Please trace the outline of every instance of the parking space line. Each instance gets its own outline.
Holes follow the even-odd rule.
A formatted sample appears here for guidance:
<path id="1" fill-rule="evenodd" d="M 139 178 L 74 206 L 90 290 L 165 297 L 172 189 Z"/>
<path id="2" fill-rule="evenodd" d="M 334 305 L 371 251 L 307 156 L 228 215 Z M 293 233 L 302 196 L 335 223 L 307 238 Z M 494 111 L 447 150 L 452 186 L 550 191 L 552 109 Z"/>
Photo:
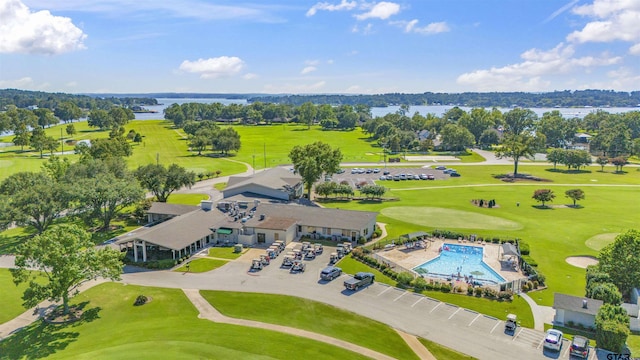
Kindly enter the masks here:
<path id="1" fill-rule="evenodd" d="M 564 345 L 563 343 L 564 354 L 561 356 L 566 356 L 568 353 L 570 349 L 570 345 L 568 346 L 564 346 Z"/>
<path id="2" fill-rule="evenodd" d="M 376 296 L 379 296 L 392 289 L 392 287 L 390 286 L 388 287 L 379 294 Z"/>
<path id="3" fill-rule="evenodd" d="M 397 301 L 399 299 L 403 296 L 409 292 L 407 291 L 404 292 L 396 298 L 392 301 L 394 302 Z"/>
<path id="4" fill-rule="evenodd" d="M 410 306 L 413 307 L 418 304 L 418 303 L 424 299 L 424 297 L 420 297 L 415 303 Z"/>
<path id="5" fill-rule="evenodd" d="M 494 326 L 491 331 L 490 334 L 493 333 L 493 332 L 496 328 L 502 321 L 498 321 Z"/>
<path id="6" fill-rule="evenodd" d="M 516 341 L 514 340 L 522 333 L 523 329 L 521 328 L 519 332 L 513 337 L 512 341 Z"/>
<path id="7" fill-rule="evenodd" d="M 542 339 L 536 348 L 537 349 L 538 349 L 543 345 L 544 341 L 544 339 Z"/>
<path id="8" fill-rule="evenodd" d="M 455 314 L 459 312 L 462 308 L 458 308 L 457 310 L 448 317 L 448 320 L 452 318 Z"/>
<path id="9" fill-rule="evenodd" d="M 429 313 L 431 313 L 443 303 L 441 302 L 440 302 L 432 309 L 431 310 Z"/>
<path id="10" fill-rule="evenodd" d="M 467 326 L 471 326 L 476 320 L 482 316 L 482 314 L 478 314 Z"/>

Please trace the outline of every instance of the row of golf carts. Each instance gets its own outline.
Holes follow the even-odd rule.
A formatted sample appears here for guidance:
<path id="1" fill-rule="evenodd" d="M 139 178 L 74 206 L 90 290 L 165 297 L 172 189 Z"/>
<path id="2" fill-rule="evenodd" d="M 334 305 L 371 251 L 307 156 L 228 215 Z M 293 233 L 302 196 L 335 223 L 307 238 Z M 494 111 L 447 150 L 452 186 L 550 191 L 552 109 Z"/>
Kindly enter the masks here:
<path id="1" fill-rule="evenodd" d="M 285 254 L 280 267 L 288 269 L 291 273 L 304 272 L 306 268 L 306 264 L 301 260 L 314 260 L 316 256 L 322 254 L 324 250 L 323 245 L 319 243 L 312 244 L 309 242 L 302 242 L 301 244 L 297 244 L 295 248 Z M 260 257 L 252 260 L 250 271 L 260 271 L 286 249 L 286 244 L 282 241 L 275 241 Z M 330 258 L 330 264 L 334 264 L 347 254 L 351 252 L 353 246 L 348 241 L 338 245 L 335 252 L 331 253 Z"/>

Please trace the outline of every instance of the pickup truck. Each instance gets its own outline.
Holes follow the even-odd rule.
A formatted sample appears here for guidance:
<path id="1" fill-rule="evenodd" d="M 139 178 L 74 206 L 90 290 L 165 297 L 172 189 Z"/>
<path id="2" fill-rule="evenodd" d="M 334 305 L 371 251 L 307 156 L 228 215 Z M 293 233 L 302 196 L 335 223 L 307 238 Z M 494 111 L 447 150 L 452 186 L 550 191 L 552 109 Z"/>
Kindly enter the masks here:
<path id="1" fill-rule="evenodd" d="M 344 285 L 347 290 L 357 290 L 361 287 L 371 284 L 374 280 L 374 274 L 366 272 L 357 272 L 354 276 L 344 281 Z"/>

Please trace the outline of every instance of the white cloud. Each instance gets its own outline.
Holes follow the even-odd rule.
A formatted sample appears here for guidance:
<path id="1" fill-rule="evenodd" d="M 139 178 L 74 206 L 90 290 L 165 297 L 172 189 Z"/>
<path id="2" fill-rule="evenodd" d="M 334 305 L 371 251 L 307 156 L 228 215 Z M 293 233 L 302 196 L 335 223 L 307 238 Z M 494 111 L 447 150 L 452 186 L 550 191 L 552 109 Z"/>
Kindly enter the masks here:
<path id="1" fill-rule="evenodd" d="M 318 60 L 306 60 L 305 63 L 306 65 L 311 66 L 316 66 L 320 64 L 320 61 Z"/>
<path id="2" fill-rule="evenodd" d="M 639 43 L 632 46 L 631 46 L 629 50 L 630 54 L 635 55 L 640 55 L 640 43 Z"/>
<path id="3" fill-rule="evenodd" d="M 301 70 L 301 74 L 307 74 L 313 72 L 317 70 L 317 67 L 313 66 L 307 66 Z"/>
<path id="4" fill-rule="evenodd" d="M 199 59 L 195 61 L 191 61 L 187 60 L 183 61 L 178 69 L 187 72 L 200 74 L 200 78 L 215 78 L 232 76 L 240 72 L 244 68 L 244 63 L 239 57 L 233 57 L 221 56 L 221 57 L 205 59 Z"/>
<path id="5" fill-rule="evenodd" d="M 597 57 L 590 56 L 578 57 L 573 57 L 575 51 L 572 45 L 560 44 L 547 52 L 537 49 L 532 49 L 521 54 L 522 62 L 501 67 L 474 71 L 460 75 L 456 83 L 473 86 L 482 91 L 503 91 L 517 89 L 521 91 L 536 91 L 545 90 L 551 83 L 543 79 L 543 76 L 569 74 L 580 69 L 588 71 L 596 67 L 614 65 L 623 60 L 619 57 L 603 54 Z"/>
<path id="6" fill-rule="evenodd" d="M 593 18 L 593 20 L 585 25 L 581 30 L 573 32 L 567 36 L 567 41 L 578 43 L 623 41 L 633 43 L 629 53 L 636 54 L 636 46 L 640 46 L 640 1 L 634 0 L 596 0 L 590 5 L 577 6 L 573 10 L 574 13 L 582 16 Z"/>
<path id="7" fill-rule="evenodd" d="M 362 27 L 359 27 L 358 24 L 355 24 L 352 28 L 352 32 L 355 33 L 361 33 L 365 35 L 368 35 L 373 33 L 373 24 L 371 23 L 369 23 Z"/>
<path id="8" fill-rule="evenodd" d="M 306 16 L 308 17 L 312 16 L 316 14 L 318 10 L 331 11 L 341 11 L 346 10 L 346 11 L 354 9 L 357 5 L 357 2 L 355 1 L 342 0 L 340 3 L 335 5 L 327 2 L 320 2 L 315 4 L 307 11 Z"/>
<path id="9" fill-rule="evenodd" d="M 400 12 L 400 5 L 392 2 L 379 2 L 372 6 L 369 11 L 361 14 L 355 15 L 356 19 L 361 20 L 365 20 L 371 18 L 375 18 L 384 20 Z"/>
<path id="10" fill-rule="evenodd" d="M 258 76 L 258 75 L 254 73 L 248 73 L 244 75 L 243 74 L 243 79 L 248 80 L 254 79 L 259 77 Z"/>
<path id="11" fill-rule="evenodd" d="M 391 25 L 395 25 L 403 28 L 405 33 L 415 33 L 427 35 L 434 34 L 451 31 L 446 22 L 434 22 L 422 27 L 417 26 L 419 20 L 415 19 L 410 21 L 396 21 L 390 22 Z"/>
<path id="12" fill-rule="evenodd" d="M 555 18 L 568 10 L 576 4 L 580 0 L 572 0 L 572 1 L 555 11 L 546 19 L 545 19 L 543 23 L 545 23 L 549 22 Z"/>
<path id="13" fill-rule="evenodd" d="M 22 77 L 24 78 L 9 80 L 0 80 L 0 88 L 13 88 L 22 89 L 30 87 L 32 87 L 33 83 L 33 79 L 30 77 Z"/>
<path id="14" fill-rule="evenodd" d="M 332 59 L 330 59 L 325 62 L 328 62 L 326 63 L 330 65 L 334 64 L 334 60 Z"/>
<path id="15" fill-rule="evenodd" d="M 2 0 L 0 4 L 0 53 L 17 53 L 53 55 L 86 48 L 83 43 L 87 35 L 72 23 L 70 18 L 52 15 L 48 10 L 33 12 L 19 0 Z"/>

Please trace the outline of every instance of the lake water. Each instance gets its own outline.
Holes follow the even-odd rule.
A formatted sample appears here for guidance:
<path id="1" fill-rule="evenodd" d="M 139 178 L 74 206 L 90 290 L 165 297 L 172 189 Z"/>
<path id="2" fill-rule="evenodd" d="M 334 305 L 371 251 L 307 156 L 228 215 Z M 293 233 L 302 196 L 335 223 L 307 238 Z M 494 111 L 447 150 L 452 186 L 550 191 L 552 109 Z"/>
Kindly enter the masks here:
<path id="1" fill-rule="evenodd" d="M 218 102 L 227 105 L 232 103 L 246 105 L 247 101 L 243 99 L 196 98 L 158 98 L 157 100 L 160 105 L 152 106 L 145 106 L 146 109 L 158 111 L 157 113 L 136 113 L 136 119 L 142 120 L 157 119 L 163 119 L 163 110 L 174 103 L 181 104 L 193 102 L 209 104 Z M 582 118 L 586 115 L 599 109 L 600 108 L 531 108 L 540 118 L 544 113 L 556 110 L 560 112 L 565 118 Z M 422 115 L 433 114 L 437 116 L 441 116 L 455 106 L 451 105 L 430 105 L 428 106 L 411 106 L 407 115 L 411 116 L 417 112 Z M 397 112 L 401 106 L 390 106 L 386 107 L 375 107 L 371 108 L 372 117 L 380 117 L 388 114 Z M 630 108 L 611 107 L 601 109 L 610 113 L 622 113 L 630 111 L 640 111 L 640 107 Z M 509 108 L 498 108 L 502 113 L 512 110 Z M 471 107 L 460 106 L 461 110 L 470 111 Z M 486 109 L 491 111 L 491 108 Z"/>

